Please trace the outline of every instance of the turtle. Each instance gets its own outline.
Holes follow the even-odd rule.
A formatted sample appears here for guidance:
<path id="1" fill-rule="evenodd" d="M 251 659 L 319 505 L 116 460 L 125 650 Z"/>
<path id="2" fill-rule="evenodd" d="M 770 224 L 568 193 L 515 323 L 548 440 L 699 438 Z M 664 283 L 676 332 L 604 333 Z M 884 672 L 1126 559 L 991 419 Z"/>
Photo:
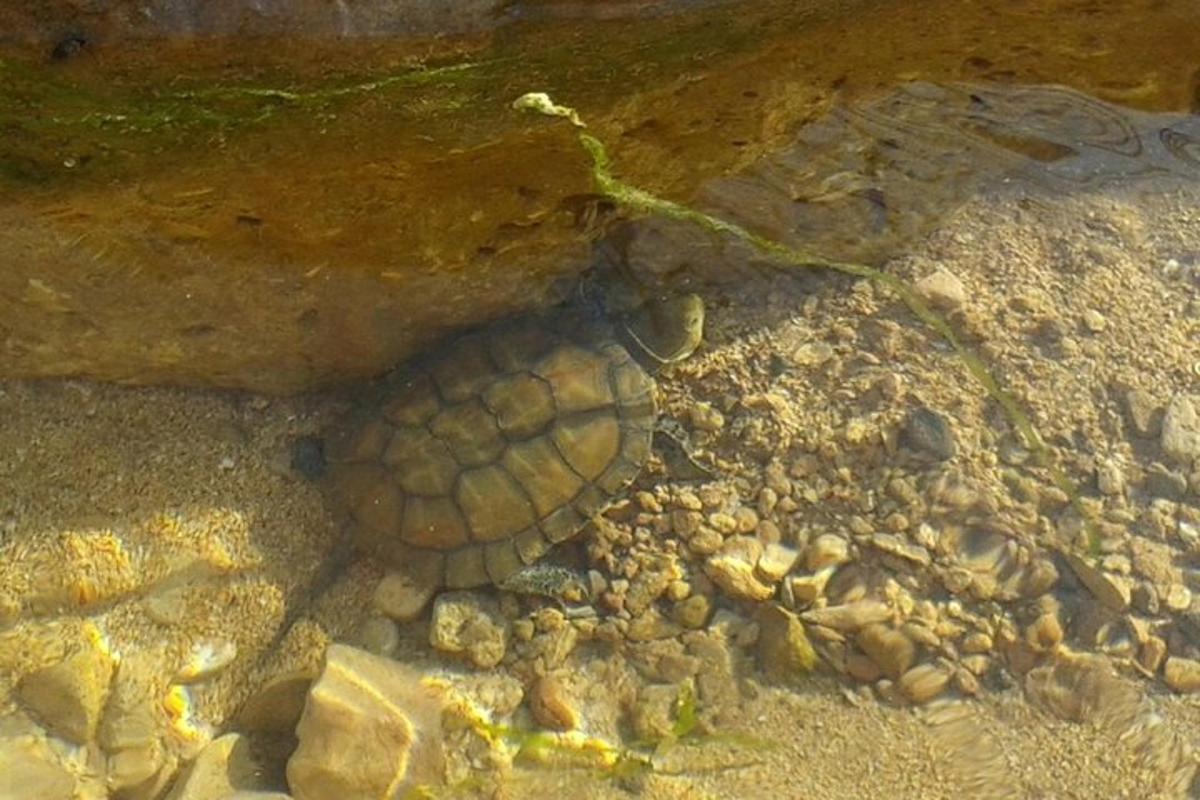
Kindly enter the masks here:
<path id="1" fill-rule="evenodd" d="M 702 338 L 705 305 L 697 294 L 677 294 L 654 299 L 614 319 L 593 309 L 577 308 L 502 320 L 460 336 L 384 376 L 357 407 L 324 436 L 327 492 L 345 520 L 356 547 L 436 588 L 463 589 L 503 583 L 582 530 L 590 519 L 613 503 L 634 480 L 650 456 L 658 413 L 653 374 L 663 365 L 690 356 Z"/>

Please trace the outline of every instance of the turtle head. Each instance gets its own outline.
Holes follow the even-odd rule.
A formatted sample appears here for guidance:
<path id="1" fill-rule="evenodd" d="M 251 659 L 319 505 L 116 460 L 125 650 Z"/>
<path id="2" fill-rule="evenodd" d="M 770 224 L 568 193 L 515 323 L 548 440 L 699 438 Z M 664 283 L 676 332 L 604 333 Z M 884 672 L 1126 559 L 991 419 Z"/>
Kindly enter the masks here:
<path id="1" fill-rule="evenodd" d="M 702 340 L 705 312 L 703 300 L 695 293 L 684 293 L 651 299 L 626 316 L 621 325 L 623 333 L 631 341 L 633 355 L 652 369 L 687 358 L 696 350 Z"/>

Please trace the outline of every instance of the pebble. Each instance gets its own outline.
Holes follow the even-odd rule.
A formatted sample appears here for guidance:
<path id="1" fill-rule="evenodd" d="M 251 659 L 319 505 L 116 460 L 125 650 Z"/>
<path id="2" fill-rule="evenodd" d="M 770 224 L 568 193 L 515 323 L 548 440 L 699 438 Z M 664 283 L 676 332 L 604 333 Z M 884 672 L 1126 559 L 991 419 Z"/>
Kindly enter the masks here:
<path id="1" fill-rule="evenodd" d="M 756 618 L 759 625 L 759 635 L 757 641 L 757 653 L 760 667 L 768 676 L 779 679 L 811 671 L 816 663 L 816 653 L 809 640 L 803 624 L 797 616 L 776 604 L 770 604 L 763 607 Z"/>
<path id="2" fill-rule="evenodd" d="M 1162 420 L 1161 445 L 1165 454 L 1183 466 L 1189 466 L 1200 457 L 1200 413 L 1197 409 L 1197 401 L 1189 395 L 1179 392 L 1168 404 Z"/>
<path id="3" fill-rule="evenodd" d="M 1057 614 L 1051 613 L 1044 613 L 1028 626 L 1025 634 L 1027 642 L 1036 650 L 1040 652 L 1047 652 L 1052 651 L 1061 643 L 1064 633 Z"/>
<path id="4" fill-rule="evenodd" d="M 504 657 L 510 629 L 495 600 L 477 592 L 460 591 L 444 593 L 434 603 L 430 632 L 430 644 L 437 650 L 447 653 L 465 655 L 477 668 L 488 669 L 496 666 Z"/>
<path id="5" fill-rule="evenodd" d="M 798 607 L 806 607 L 812 604 L 824 594 L 825 588 L 837 568 L 830 566 L 812 575 L 798 576 L 793 576 L 785 583 L 786 589 L 786 594 L 790 596 L 794 605 Z"/>
<path id="6" fill-rule="evenodd" d="M 1101 493 L 1107 496 L 1118 496 L 1123 494 L 1125 489 L 1125 477 L 1120 465 L 1115 461 L 1108 458 L 1099 462 L 1096 468 L 1097 487 Z"/>
<path id="7" fill-rule="evenodd" d="M 1161 430 L 1161 409 L 1150 394 L 1140 389 L 1132 389 L 1125 396 L 1126 409 L 1131 427 L 1138 436 L 1145 438 L 1152 438 L 1158 436 Z"/>
<path id="8" fill-rule="evenodd" d="M 1131 584 L 1118 576 L 1109 575 L 1094 567 L 1082 558 L 1070 552 L 1064 552 L 1063 556 L 1081 582 L 1102 605 L 1112 611 L 1123 611 L 1129 606 L 1131 598 Z"/>
<path id="9" fill-rule="evenodd" d="M 947 311 L 954 311 L 963 307 L 967 300 L 966 290 L 962 282 L 957 276 L 943 268 L 940 268 L 918 280 L 913 285 L 916 292 L 936 309 Z"/>
<path id="10" fill-rule="evenodd" d="M 1086 330 L 1092 333 L 1099 333 L 1104 331 L 1107 327 L 1107 319 L 1099 312 L 1094 309 L 1088 309 L 1083 312 L 1082 318 L 1083 324 Z"/>
<path id="11" fill-rule="evenodd" d="M 871 544 L 879 550 L 896 556 L 920 566 L 925 567 L 930 565 L 932 560 L 928 551 L 922 546 L 912 543 L 897 535 L 893 534 L 875 533 L 871 539 Z"/>
<path id="12" fill-rule="evenodd" d="M 24 677 L 20 683 L 17 694 L 50 732 L 76 744 L 85 744 L 93 739 L 104 708 L 116 662 L 107 649 L 97 641 L 93 644 L 60 662 L 35 671 Z"/>
<path id="13" fill-rule="evenodd" d="M 685 628 L 694 629 L 699 629 L 704 627 L 712 610 L 712 603 L 708 596 L 701 594 L 693 594 L 693 595 L 675 604 L 672 610 L 672 614 L 675 621 Z"/>
<path id="14" fill-rule="evenodd" d="M 705 574 L 726 594 L 733 599 L 742 600 L 762 601 L 771 597 L 775 591 L 775 587 L 756 578 L 753 564 L 733 555 L 718 555 L 708 559 L 705 566 Z"/>
<path id="15" fill-rule="evenodd" d="M 902 632 L 877 623 L 865 626 L 857 635 L 856 642 L 862 650 L 880 669 L 884 674 L 893 679 L 899 678 L 910 669 L 917 656 L 916 645 Z"/>
<path id="16" fill-rule="evenodd" d="M 1179 693 L 1192 693 L 1200 691 L 1200 661 L 1185 658 L 1171 657 L 1166 659 L 1164 670 L 1164 680 L 1171 689 Z"/>
<path id="17" fill-rule="evenodd" d="M 809 546 L 805 554 L 805 562 L 808 569 L 814 572 L 828 566 L 837 566 L 850 561 L 850 546 L 848 541 L 842 537 L 835 534 L 823 534 L 815 539 Z"/>
<path id="18" fill-rule="evenodd" d="M 193 683 L 205 680 L 221 671 L 235 660 L 238 652 L 236 644 L 229 640 L 207 640 L 194 643 L 184 663 L 176 673 L 174 681 L 178 683 Z"/>
<path id="19" fill-rule="evenodd" d="M 531 714 L 536 722 L 545 728 L 564 731 L 578 729 L 580 722 L 580 714 L 572 703 L 563 685 L 557 678 L 547 675 L 535 679 L 527 695 Z"/>
<path id="20" fill-rule="evenodd" d="M 843 632 L 854 632 L 870 624 L 889 620 L 892 615 L 891 609 L 882 602 L 874 600 L 860 600 L 851 603 L 806 611 L 802 616 L 805 621 Z"/>
<path id="21" fill-rule="evenodd" d="M 768 543 L 764 549 L 756 564 L 756 572 L 764 581 L 774 583 L 779 581 L 788 574 L 799 560 L 801 554 L 794 548 L 776 543 Z"/>
<path id="22" fill-rule="evenodd" d="M 436 692 L 423 684 L 420 673 L 395 661 L 378 657 L 347 645 L 333 644 L 327 650 L 323 670 L 311 688 L 296 733 L 298 744 L 287 764 L 287 782 L 296 800 L 326 800 L 340 798 L 401 796 L 420 787 L 437 787 L 444 782 L 443 738 L 441 725 L 442 701 Z"/>
<path id="23" fill-rule="evenodd" d="M 1162 638 L 1155 636 L 1149 636 L 1142 644 L 1138 652 L 1137 658 L 1138 664 L 1150 674 L 1155 674 L 1162 665 L 1167 654 L 1167 645 Z"/>
<path id="24" fill-rule="evenodd" d="M 408 622 L 416 619 L 420 616 L 435 593 L 435 589 L 429 581 L 421 581 L 403 571 L 393 571 L 384 576 L 376 587 L 372 599 L 374 607 L 383 614 L 398 622 Z"/>
<path id="25" fill-rule="evenodd" d="M 984 632 L 975 632 L 966 636 L 961 643 L 962 652 L 966 654 L 982 654 L 990 652 L 993 647 L 993 638 Z"/>
<path id="26" fill-rule="evenodd" d="M 1161 593 L 1163 597 L 1163 601 L 1167 607 L 1173 611 L 1180 612 L 1185 611 L 1190 608 L 1192 601 L 1192 593 L 1186 586 L 1176 583 L 1167 587 L 1165 593 Z"/>
<path id="27" fill-rule="evenodd" d="M 922 406 L 913 410 L 908 417 L 903 432 L 903 442 L 915 452 L 930 456 L 939 461 L 949 460 L 955 456 L 957 448 L 953 429 L 945 416 L 935 410 Z"/>
<path id="28" fill-rule="evenodd" d="M 195 759 L 182 770 L 164 800 L 211 800 L 215 798 L 227 798 L 239 791 L 252 791 L 270 788 L 263 767 L 252 754 L 249 741 L 239 733 L 228 733 L 210 742 L 200 752 Z"/>
<path id="29" fill-rule="evenodd" d="M 898 680 L 897 685 L 902 695 L 915 704 L 923 704 L 937 697 L 947 686 L 952 676 L 948 670 L 937 664 L 921 664 L 910 669 Z"/>

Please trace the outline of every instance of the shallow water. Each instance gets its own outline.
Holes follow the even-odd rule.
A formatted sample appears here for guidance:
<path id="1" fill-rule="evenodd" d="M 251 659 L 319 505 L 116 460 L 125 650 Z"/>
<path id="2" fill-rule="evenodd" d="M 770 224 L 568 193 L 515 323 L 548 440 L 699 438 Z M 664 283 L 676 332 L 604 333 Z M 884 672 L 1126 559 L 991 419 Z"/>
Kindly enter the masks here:
<path id="1" fill-rule="evenodd" d="M 320 796 L 287 767 L 302 699 L 331 641 L 349 642 L 441 683 L 450 709 L 436 736 L 412 694 L 387 700 L 447 750 L 440 796 L 901 797 L 1197 796 L 1195 741 L 1200 683 L 1200 180 L 1200 13 L 1191 2 L 716 4 L 677 15 L 649 3 L 520 3 L 463 38 L 123 39 L 110 30 L 52 59 L 53 37 L 0 50 L 0 604 L 0 777 L 0 795 L 109 797 L 216 796 L 231 788 L 179 770 L 230 730 L 252 743 L 253 787 Z M 657 374 L 659 414 L 673 421 L 700 473 L 656 450 L 631 489 L 552 557 L 592 586 L 591 597 L 563 601 L 485 588 L 445 596 L 410 619 L 384 589 L 390 566 L 349 550 L 336 502 L 292 467 L 296 441 L 335 429 L 371 377 L 463 328 L 575 296 L 575 277 L 595 261 L 618 264 L 642 294 L 693 288 L 709 303 L 704 346 Z M 706 223 L 632 213 L 597 195 L 585 153 L 565 122 L 514 113 L 510 101 L 535 89 L 577 109 L 625 182 L 713 217 Z M 83 724 L 38 693 L 66 659 L 78 682 Z M 840 273 L 714 230 L 713 219 L 742 226 L 749 237 L 840 263 Z M 489 651 L 438 639 L 454 602 Z M 810 675 L 776 645 L 800 637 L 816 648 L 818 672 Z M 545 741 L 531 732 L 575 716 L 576 733 Z M 847 623 L 828 611 L 851 608 L 871 618 Z"/>

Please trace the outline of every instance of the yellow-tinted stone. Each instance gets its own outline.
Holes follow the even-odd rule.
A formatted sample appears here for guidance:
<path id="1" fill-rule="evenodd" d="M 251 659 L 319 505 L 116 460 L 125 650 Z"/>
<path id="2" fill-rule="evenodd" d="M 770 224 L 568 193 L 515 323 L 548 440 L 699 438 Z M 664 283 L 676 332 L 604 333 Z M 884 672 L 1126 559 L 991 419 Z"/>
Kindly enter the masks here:
<path id="1" fill-rule="evenodd" d="M 483 399 L 488 408 L 495 414 L 500 428 L 511 439 L 525 439 L 545 429 L 555 417 L 555 405 L 549 384 L 544 380 L 528 373 L 522 373 L 496 381 L 483 392 Z"/>
<path id="2" fill-rule="evenodd" d="M 609 362 L 596 354 L 577 347 L 564 345 L 559 347 L 546 356 L 535 369 L 535 373 L 549 381 L 560 414 L 596 409 L 611 405 L 615 400 L 608 376 Z"/>
<path id="3" fill-rule="evenodd" d="M 614 415 L 606 413 L 582 415 L 559 421 L 554 427 L 552 435 L 558 448 L 570 466 L 585 480 L 592 481 L 600 476 L 616 456 L 621 439 L 618 422 Z"/>
<path id="4" fill-rule="evenodd" d="M 447 445 L 423 428 L 401 428 L 396 431 L 383 455 L 384 464 L 394 469 L 397 482 L 404 491 L 415 494 L 428 495 L 448 495 L 452 489 L 460 467 L 451 454 Z"/>
<path id="5" fill-rule="evenodd" d="M 502 464 L 521 485 L 529 497 L 539 518 L 544 517 L 572 500 L 583 485 L 583 481 L 564 461 L 553 444 L 545 437 L 541 437 L 510 446 L 502 458 Z"/>
<path id="6" fill-rule="evenodd" d="M 490 463 L 500 456 L 506 443 L 501 435 L 495 418 L 477 398 L 447 408 L 434 417 L 430 424 L 432 433 L 446 443 L 456 460 L 464 466 L 475 466 Z"/>
<path id="7" fill-rule="evenodd" d="M 463 545 L 469 540 L 466 523 L 455 504 L 448 497 L 428 497 L 410 496 L 407 499 L 400 539 L 408 545 L 439 550 L 448 550 Z"/>
<path id="8" fill-rule="evenodd" d="M 467 520 L 472 538 L 477 541 L 492 541 L 512 535 L 536 523 L 533 507 L 520 485 L 502 466 L 494 465 L 463 472 L 456 491 L 457 502 Z"/>

